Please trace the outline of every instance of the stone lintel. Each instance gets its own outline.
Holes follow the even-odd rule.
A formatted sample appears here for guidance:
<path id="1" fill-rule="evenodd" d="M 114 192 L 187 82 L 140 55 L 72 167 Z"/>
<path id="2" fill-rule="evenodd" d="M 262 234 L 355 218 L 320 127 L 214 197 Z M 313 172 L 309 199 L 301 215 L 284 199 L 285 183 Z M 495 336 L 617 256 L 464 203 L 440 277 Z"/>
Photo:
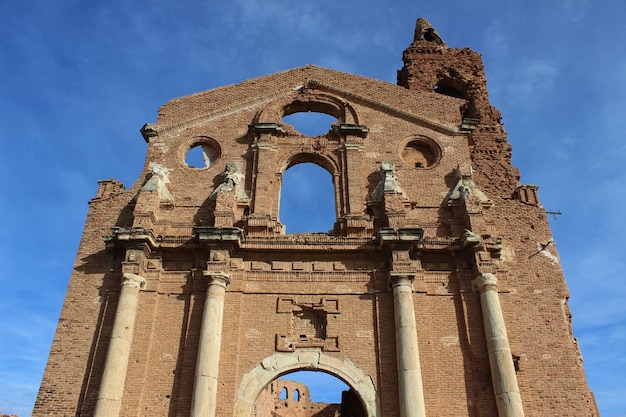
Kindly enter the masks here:
<path id="1" fill-rule="evenodd" d="M 154 249 L 160 247 L 161 242 L 161 238 L 154 235 L 152 230 L 146 229 L 142 227 L 123 228 L 121 227 L 112 227 L 112 235 L 104 236 L 103 239 L 107 248 L 111 248 L 117 246 L 118 244 L 123 245 L 129 243 L 137 244 L 138 243 L 144 243 L 148 245 L 150 249 Z"/>
<path id="2" fill-rule="evenodd" d="M 462 123 L 460 126 L 461 131 L 462 130 L 469 131 L 474 131 L 480 123 L 480 119 L 474 118 L 463 118 Z"/>
<path id="3" fill-rule="evenodd" d="M 234 242 L 239 246 L 245 239 L 245 233 L 243 229 L 235 227 L 194 227 L 193 231 L 197 242 L 202 243 L 227 242 Z"/>
<path id="4" fill-rule="evenodd" d="M 285 133 L 286 131 L 284 125 L 276 122 L 261 122 L 257 123 L 249 124 L 249 128 L 253 131 L 258 134 L 267 133 L 277 133 L 275 132 Z"/>
<path id="5" fill-rule="evenodd" d="M 363 152 L 365 148 L 363 144 L 361 143 L 342 143 L 339 145 L 339 149 L 343 151 L 358 151 Z"/>
<path id="6" fill-rule="evenodd" d="M 422 240 L 424 233 L 424 229 L 420 228 L 380 228 L 377 233 L 377 240 L 380 247 L 387 246 L 393 248 L 399 243 L 405 243 L 416 244 Z"/>
<path id="7" fill-rule="evenodd" d="M 367 136 L 369 132 L 369 128 L 363 125 L 346 123 L 342 123 L 337 127 L 335 127 L 336 131 L 342 135 L 349 135 L 361 137 L 363 138 Z"/>

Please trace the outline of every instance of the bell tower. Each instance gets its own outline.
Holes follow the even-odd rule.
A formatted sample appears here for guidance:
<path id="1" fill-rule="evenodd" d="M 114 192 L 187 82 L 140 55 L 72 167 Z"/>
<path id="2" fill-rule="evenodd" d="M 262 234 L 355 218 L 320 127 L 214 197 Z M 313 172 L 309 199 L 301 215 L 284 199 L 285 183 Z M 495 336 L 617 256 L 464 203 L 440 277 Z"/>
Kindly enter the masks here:
<path id="1" fill-rule="evenodd" d="M 402 55 L 404 66 L 398 73 L 398 84 L 408 89 L 425 92 L 436 92 L 440 94 L 463 99 L 465 103 L 459 110 L 462 117 L 461 128 L 470 132 L 469 143 L 473 168 L 476 172 L 477 181 L 485 188 L 504 195 L 515 193 L 520 176 L 518 170 L 511 165 L 511 156 L 512 150 L 502 123 L 501 112 L 490 104 L 484 68 L 480 54 L 468 48 L 458 49 L 448 47 L 430 23 L 425 18 L 419 18 L 416 23 L 413 41 Z"/>

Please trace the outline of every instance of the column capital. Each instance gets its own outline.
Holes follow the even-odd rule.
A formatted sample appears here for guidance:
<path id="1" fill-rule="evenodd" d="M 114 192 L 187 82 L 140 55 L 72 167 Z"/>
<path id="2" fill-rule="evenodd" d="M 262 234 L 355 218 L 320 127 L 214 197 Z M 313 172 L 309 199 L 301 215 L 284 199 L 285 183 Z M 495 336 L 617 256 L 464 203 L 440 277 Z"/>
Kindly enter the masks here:
<path id="1" fill-rule="evenodd" d="M 146 279 L 137 274 L 128 272 L 124 272 L 121 284 L 122 287 L 131 287 L 141 289 L 145 287 Z"/>
<path id="2" fill-rule="evenodd" d="M 230 277 L 228 273 L 221 271 L 211 271 L 203 270 L 203 274 L 207 279 L 209 285 L 214 284 L 223 285 L 225 288 L 230 282 Z"/>
<path id="3" fill-rule="evenodd" d="M 498 281 L 494 273 L 480 273 L 473 281 L 474 285 L 478 288 L 480 292 L 482 292 L 490 290 L 497 291 L 497 285 Z"/>
<path id="4" fill-rule="evenodd" d="M 406 286 L 412 288 L 412 284 L 415 278 L 415 273 L 407 271 L 390 271 L 389 281 L 392 288 L 400 286 Z"/>

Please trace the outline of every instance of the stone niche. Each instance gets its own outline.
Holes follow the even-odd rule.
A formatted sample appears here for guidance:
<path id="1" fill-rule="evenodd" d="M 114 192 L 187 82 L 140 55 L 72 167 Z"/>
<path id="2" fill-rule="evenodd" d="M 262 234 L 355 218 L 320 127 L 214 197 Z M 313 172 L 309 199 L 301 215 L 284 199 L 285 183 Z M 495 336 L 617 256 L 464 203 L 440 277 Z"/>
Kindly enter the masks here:
<path id="1" fill-rule="evenodd" d="M 279 297 L 277 301 L 277 313 L 285 315 L 286 319 L 290 321 L 289 334 L 276 334 L 276 351 L 283 352 L 293 352 L 297 348 L 320 348 L 324 351 L 339 352 L 339 338 L 328 334 L 327 323 L 328 315 L 336 315 L 340 314 L 338 298 Z"/>

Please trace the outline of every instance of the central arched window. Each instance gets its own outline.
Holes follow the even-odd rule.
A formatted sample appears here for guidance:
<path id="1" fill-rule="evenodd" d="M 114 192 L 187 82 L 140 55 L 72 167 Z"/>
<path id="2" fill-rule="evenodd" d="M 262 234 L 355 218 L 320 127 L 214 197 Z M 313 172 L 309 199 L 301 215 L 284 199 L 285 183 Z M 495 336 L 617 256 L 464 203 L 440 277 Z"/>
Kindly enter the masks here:
<path id="1" fill-rule="evenodd" d="M 286 232 L 290 234 L 299 233 L 321 232 L 326 233 L 333 229 L 336 217 L 335 208 L 335 195 L 332 177 L 328 171 L 314 163 L 307 162 L 294 165 L 283 174 L 280 202 L 280 219 L 282 224 L 286 226 Z"/>
<path id="2" fill-rule="evenodd" d="M 293 126 L 298 132 L 311 137 L 326 135 L 330 130 L 333 123 L 337 122 L 337 118 L 333 116 L 324 113 L 307 111 L 308 112 L 297 112 L 283 117 L 283 121 Z"/>

